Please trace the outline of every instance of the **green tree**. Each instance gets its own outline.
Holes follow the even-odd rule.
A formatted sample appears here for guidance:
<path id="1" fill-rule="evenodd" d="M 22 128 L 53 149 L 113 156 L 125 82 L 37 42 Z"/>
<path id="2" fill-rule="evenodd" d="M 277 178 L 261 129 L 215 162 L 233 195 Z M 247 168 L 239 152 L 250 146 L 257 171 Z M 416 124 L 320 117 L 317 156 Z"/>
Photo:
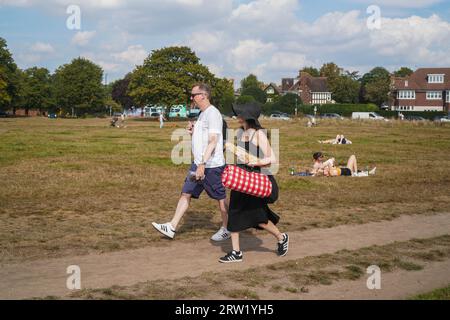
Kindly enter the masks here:
<path id="1" fill-rule="evenodd" d="M 338 87 L 338 84 L 339 80 L 343 73 L 343 69 L 339 67 L 339 66 L 332 62 L 328 62 L 330 63 L 326 63 L 321 67 L 320 72 L 320 76 L 325 77 L 327 77 L 327 80 L 328 90 L 333 93 L 333 99 L 335 94 Z"/>
<path id="2" fill-rule="evenodd" d="M 236 103 L 239 105 L 245 104 L 247 103 L 254 102 L 256 101 L 254 97 L 253 96 L 241 95 L 236 99 Z"/>
<path id="3" fill-rule="evenodd" d="M 0 111 L 5 106 L 9 105 L 11 101 L 11 97 L 9 95 L 7 91 L 8 85 L 6 81 L 6 78 L 3 73 L 1 69 L 0 72 Z"/>
<path id="4" fill-rule="evenodd" d="M 71 113 L 71 108 L 74 108 L 75 113 L 82 113 L 99 112 L 104 111 L 105 101 L 105 90 L 102 83 L 103 75 L 103 71 L 101 67 L 84 58 L 79 58 L 72 60 L 71 64 L 66 64 L 60 67 L 55 71 L 54 78 L 54 93 L 57 106 L 62 109 L 65 113 Z"/>
<path id="5" fill-rule="evenodd" d="M 319 77 L 320 75 L 320 73 L 318 69 L 311 66 L 309 67 L 305 67 L 299 71 L 302 72 L 306 72 L 312 76 L 315 77 Z"/>
<path id="6" fill-rule="evenodd" d="M 4 110 L 8 109 L 12 106 L 15 113 L 14 104 L 17 100 L 19 92 L 19 81 L 20 81 L 18 68 L 13 59 L 12 55 L 8 49 L 6 41 L 0 37 L 0 109 Z"/>
<path id="7" fill-rule="evenodd" d="M 252 74 L 249 75 L 241 80 L 241 90 L 244 91 L 245 89 L 252 88 L 257 88 L 261 89 L 263 85 L 263 83 L 259 81 L 256 75 Z"/>
<path id="8" fill-rule="evenodd" d="M 393 73 L 395 77 L 405 77 L 411 75 L 413 72 L 413 70 L 407 67 L 401 67 L 401 68 Z"/>
<path id="9" fill-rule="evenodd" d="M 29 109 L 36 109 L 41 111 L 50 109 L 54 104 L 52 97 L 52 84 L 50 72 L 45 68 L 32 67 L 22 72 L 21 95 L 21 106 L 25 109 L 27 114 Z"/>
<path id="10" fill-rule="evenodd" d="M 302 100 L 297 94 L 289 93 L 285 95 L 284 95 L 279 98 L 277 102 L 273 103 L 271 112 L 272 111 L 278 111 L 290 114 L 293 114 L 295 111 L 295 106 L 299 107 L 302 103 Z"/>
<path id="11" fill-rule="evenodd" d="M 350 75 L 346 74 L 347 75 L 342 75 L 337 78 L 334 83 L 334 87 L 332 92 L 333 94 L 332 96 L 335 101 L 339 103 L 358 103 L 359 101 L 360 83 L 356 80 Z"/>
<path id="12" fill-rule="evenodd" d="M 211 101 L 222 113 L 226 114 L 230 114 L 232 111 L 232 106 L 235 101 L 233 84 L 229 80 L 225 79 L 214 79 L 212 86 L 212 97 Z"/>
<path id="13" fill-rule="evenodd" d="M 154 51 L 147 57 L 142 66 L 138 66 L 132 73 L 129 88 L 129 94 L 137 105 L 141 107 L 150 104 L 162 104 L 169 105 L 181 103 L 188 103 L 192 86 L 198 82 L 203 82 L 211 85 L 215 77 L 206 66 L 200 64 L 200 60 L 190 48 L 186 47 L 168 47 Z"/>
<path id="14" fill-rule="evenodd" d="M 333 83 L 336 79 L 344 73 L 343 69 L 339 67 L 339 66 L 332 62 L 328 62 L 330 63 L 326 63 L 321 67 L 320 72 L 320 76 L 329 78 L 328 79 L 329 83 Z"/>
<path id="15" fill-rule="evenodd" d="M 320 75 L 327 78 L 328 88 L 332 94 L 332 98 L 339 103 L 358 103 L 359 101 L 360 84 L 358 80 L 359 78 L 357 71 L 353 72 L 347 71 L 332 62 L 323 65 L 320 70 Z"/>
<path id="16" fill-rule="evenodd" d="M 127 74 L 124 78 L 116 81 L 112 84 L 112 89 L 111 96 L 113 100 L 121 105 L 123 109 L 130 109 L 134 106 L 134 102 L 132 97 L 129 94 L 129 90 L 128 90 L 131 79 L 131 74 Z"/>
<path id="17" fill-rule="evenodd" d="M 261 88 L 257 87 L 246 87 L 248 88 L 243 89 L 241 93 L 241 95 L 247 96 L 251 96 L 258 102 L 262 104 L 266 103 L 267 99 L 267 95 Z"/>
<path id="18" fill-rule="evenodd" d="M 389 71 L 382 67 L 376 67 L 369 72 L 363 75 L 361 79 L 361 90 L 360 95 L 365 102 L 370 102 L 380 106 L 389 100 L 390 82 L 390 75 Z"/>

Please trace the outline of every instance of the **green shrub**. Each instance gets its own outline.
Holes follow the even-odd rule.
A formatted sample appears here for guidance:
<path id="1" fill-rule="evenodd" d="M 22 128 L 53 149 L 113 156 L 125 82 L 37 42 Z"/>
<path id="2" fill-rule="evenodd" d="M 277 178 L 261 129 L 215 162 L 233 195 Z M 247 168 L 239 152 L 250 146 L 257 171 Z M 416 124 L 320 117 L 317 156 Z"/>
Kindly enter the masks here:
<path id="1" fill-rule="evenodd" d="M 401 111 L 405 116 L 412 115 L 416 116 L 420 116 L 426 119 L 432 120 L 436 117 L 442 117 L 447 115 L 447 113 L 443 112 L 436 112 L 428 111 L 424 112 L 416 111 Z M 382 116 L 388 118 L 398 118 L 398 111 L 391 111 L 383 110 L 381 111 L 376 111 Z"/>

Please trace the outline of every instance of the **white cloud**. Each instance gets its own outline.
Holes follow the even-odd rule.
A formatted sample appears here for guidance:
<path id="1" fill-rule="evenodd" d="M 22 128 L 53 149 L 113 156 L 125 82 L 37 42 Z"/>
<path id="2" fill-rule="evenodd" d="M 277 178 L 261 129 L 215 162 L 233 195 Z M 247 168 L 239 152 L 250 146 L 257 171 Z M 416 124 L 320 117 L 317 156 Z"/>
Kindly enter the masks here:
<path id="1" fill-rule="evenodd" d="M 216 76 L 219 77 L 223 77 L 223 73 L 224 69 L 223 66 L 220 65 L 220 66 L 213 63 L 208 63 L 210 64 L 206 64 L 206 65 L 210 71 L 211 72 Z"/>
<path id="2" fill-rule="evenodd" d="M 37 42 L 31 46 L 31 50 L 35 53 L 53 53 L 55 50 L 51 44 L 41 42 Z"/>
<path id="3" fill-rule="evenodd" d="M 90 58 L 109 72 L 122 76 L 144 61 L 151 50 L 175 44 L 190 46 L 213 73 L 238 80 L 252 71 L 268 82 L 280 82 L 280 77 L 295 75 L 299 68 L 310 65 L 318 67 L 323 63 L 333 61 L 349 69 L 364 72 L 377 65 L 392 67 L 401 66 L 435 66 L 450 63 L 450 24 L 442 11 L 442 18 L 437 15 L 408 16 L 408 8 L 425 8 L 444 1 L 436 0 L 383 0 L 375 1 L 382 9 L 382 25 L 380 30 L 369 30 L 366 25 L 367 15 L 363 7 L 362 11 L 355 10 L 328 12 L 311 21 L 304 21 L 296 14 L 302 9 L 300 0 L 208 0 L 137 0 L 133 1 L 117 0 L 77 0 L 82 10 L 83 25 L 93 25 L 96 31 L 81 31 L 73 37 L 72 42 L 75 46 L 68 49 L 68 54 L 79 55 L 78 50 L 86 45 L 92 53 Z M 72 0 L 50 0 L 46 1 L 28 0 L 0 0 L 1 5 L 36 6 L 60 15 Z M 27 46 L 22 53 L 22 60 L 39 61 L 54 48 L 44 43 L 35 43 L 32 50 Z M 397 11 L 403 11 L 401 16 L 387 18 L 383 13 Z M 374 4 L 373 0 L 349 0 L 360 6 L 365 3 Z"/>
<path id="4" fill-rule="evenodd" d="M 259 40 L 243 40 L 238 42 L 237 46 L 232 49 L 229 54 L 229 61 L 234 67 L 238 72 L 246 72 L 250 70 L 255 63 L 262 59 L 274 49 L 274 45 L 271 43 L 265 43 Z"/>
<path id="5" fill-rule="evenodd" d="M 88 45 L 92 38 L 95 37 L 96 33 L 96 31 L 78 31 L 72 38 L 71 43 L 78 46 L 84 46 Z"/>
<path id="6" fill-rule="evenodd" d="M 100 60 L 101 61 L 97 61 L 97 64 L 101 66 L 105 72 L 115 72 L 119 70 L 120 70 L 120 65 L 116 63 L 113 63 Z"/>
<path id="7" fill-rule="evenodd" d="M 209 53 L 214 52 L 224 47 L 224 36 L 223 32 L 210 32 L 206 31 L 204 32 L 196 32 L 191 35 L 187 41 L 187 44 L 197 53 Z"/>
<path id="8" fill-rule="evenodd" d="M 401 19 L 382 19 L 382 28 L 374 31 L 370 33 L 370 43 L 371 47 L 376 49 L 381 55 L 390 56 L 394 56 L 400 54 L 403 56 L 408 56 L 413 58 L 416 54 L 418 58 L 423 59 L 423 56 L 418 55 L 419 50 L 425 49 L 435 51 L 438 47 L 450 49 L 450 45 L 446 39 L 450 39 L 450 23 L 443 21 L 435 14 L 428 18 L 422 18 L 417 16 Z"/>
<path id="9" fill-rule="evenodd" d="M 134 46 L 129 46 L 126 50 L 119 53 L 112 54 L 112 56 L 116 59 L 120 61 L 129 63 L 133 65 L 133 66 L 142 64 L 145 59 L 148 55 L 149 54 L 144 48 L 142 45 L 132 45 Z"/>
<path id="10" fill-rule="evenodd" d="M 371 0 L 362 0 L 362 1 L 368 4 L 374 4 L 380 6 L 390 7 L 405 8 L 423 8 L 428 7 L 442 2 L 445 0 L 379 0 L 375 1 Z M 355 0 L 354 1 L 354 2 L 359 1 L 357 2 L 361 2 L 361 0 Z"/>

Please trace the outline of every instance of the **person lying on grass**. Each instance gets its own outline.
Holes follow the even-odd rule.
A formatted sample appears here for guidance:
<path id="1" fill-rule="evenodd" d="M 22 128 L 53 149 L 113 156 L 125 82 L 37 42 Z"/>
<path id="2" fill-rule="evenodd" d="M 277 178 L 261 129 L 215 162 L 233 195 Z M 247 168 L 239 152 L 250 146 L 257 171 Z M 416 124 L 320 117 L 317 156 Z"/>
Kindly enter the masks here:
<path id="1" fill-rule="evenodd" d="M 348 160 L 346 167 L 336 167 L 334 157 L 324 162 L 324 155 L 320 152 L 318 152 L 313 155 L 314 160 L 313 173 L 314 176 L 318 176 L 323 175 L 327 177 L 343 176 L 366 177 L 370 175 L 375 175 L 376 171 L 376 167 L 370 170 L 364 171 L 358 171 L 357 160 L 356 155 L 351 155 Z"/>
<path id="2" fill-rule="evenodd" d="M 340 135 L 338 134 L 335 139 L 325 140 L 318 140 L 319 143 L 324 144 L 352 144 L 352 141 L 348 140 L 344 135 Z"/>
<path id="3" fill-rule="evenodd" d="M 326 161 L 324 161 L 324 156 L 322 152 L 317 152 L 313 154 L 314 163 L 311 172 L 313 176 L 322 175 L 323 175 L 324 169 L 326 167 L 330 167 L 334 166 L 335 158 L 331 158 Z"/>

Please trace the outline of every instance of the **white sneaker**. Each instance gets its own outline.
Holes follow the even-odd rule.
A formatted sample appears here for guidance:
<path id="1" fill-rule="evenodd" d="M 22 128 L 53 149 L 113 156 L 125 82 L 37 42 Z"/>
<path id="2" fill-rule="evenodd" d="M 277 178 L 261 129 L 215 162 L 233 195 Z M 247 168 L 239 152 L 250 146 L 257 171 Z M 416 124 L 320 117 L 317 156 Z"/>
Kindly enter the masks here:
<path id="1" fill-rule="evenodd" d="M 375 167 L 370 171 L 369 172 L 370 175 L 375 175 L 376 173 L 376 169 L 378 168 Z"/>
<path id="2" fill-rule="evenodd" d="M 364 172 L 355 172 L 351 175 L 354 177 L 368 177 L 369 175 L 370 174 L 366 171 L 362 171 Z"/>
<path id="3" fill-rule="evenodd" d="M 160 224 L 153 222 L 152 224 L 157 231 L 158 229 L 158 231 L 171 239 L 173 239 L 175 235 L 175 231 L 171 224 L 170 223 Z"/>
<path id="4" fill-rule="evenodd" d="M 228 239 L 231 237 L 231 233 L 224 227 L 221 227 L 218 232 L 214 234 L 211 238 L 211 240 L 216 241 L 223 241 Z"/>

